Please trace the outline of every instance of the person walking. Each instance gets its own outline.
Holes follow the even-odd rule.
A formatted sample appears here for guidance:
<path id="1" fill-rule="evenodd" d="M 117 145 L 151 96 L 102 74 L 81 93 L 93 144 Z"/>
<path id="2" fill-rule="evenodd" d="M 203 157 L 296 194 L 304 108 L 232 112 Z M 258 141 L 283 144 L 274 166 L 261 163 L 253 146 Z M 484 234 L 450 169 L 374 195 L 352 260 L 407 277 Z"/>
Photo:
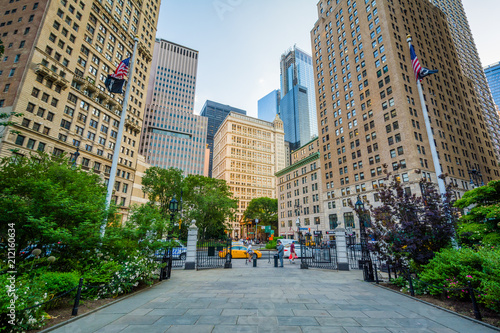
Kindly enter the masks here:
<path id="1" fill-rule="evenodd" d="M 280 262 L 280 267 L 284 267 L 283 265 L 284 247 L 280 240 L 278 240 L 277 245 L 278 255 Z"/>
<path id="2" fill-rule="evenodd" d="M 249 262 L 251 262 L 253 254 L 253 251 L 252 246 L 253 245 L 249 244 L 247 249 L 247 253 L 249 260 Z"/>
<path id="3" fill-rule="evenodd" d="M 290 245 L 290 256 L 289 258 L 290 264 L 295 264 L 295 261 L 294 260 L 296 255 L 295 250 L 295 246 L 293 242 Z"/>

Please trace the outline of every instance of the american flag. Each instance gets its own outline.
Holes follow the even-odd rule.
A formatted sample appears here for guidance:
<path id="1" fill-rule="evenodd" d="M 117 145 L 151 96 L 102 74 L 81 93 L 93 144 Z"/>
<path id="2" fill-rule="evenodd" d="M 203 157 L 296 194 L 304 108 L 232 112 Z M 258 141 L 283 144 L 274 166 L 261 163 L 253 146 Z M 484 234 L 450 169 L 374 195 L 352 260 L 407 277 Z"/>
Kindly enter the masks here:
<path id="1" fill-rule="evenodd" d="M 129 66 L 130 58 L 125 58 L 127 59 L 122 60 L 116 69 L 114 74 L 111 74 L 112 77 L 118 79 L 122 79 L 126 76 L 128 75 Z"/>
<path id="2" fill-rule="evenodd" d="M 416 55 L 413 45 L 410 44 L 410 50 L 412 65 L 414 71 L 415 77 L 417 81 L 421 81 L 424 77 L 430 75 L 430 74 L 434 74 L 438 72 L 438 70 L 430 70 L 421 66 L 419 61 Z"/>

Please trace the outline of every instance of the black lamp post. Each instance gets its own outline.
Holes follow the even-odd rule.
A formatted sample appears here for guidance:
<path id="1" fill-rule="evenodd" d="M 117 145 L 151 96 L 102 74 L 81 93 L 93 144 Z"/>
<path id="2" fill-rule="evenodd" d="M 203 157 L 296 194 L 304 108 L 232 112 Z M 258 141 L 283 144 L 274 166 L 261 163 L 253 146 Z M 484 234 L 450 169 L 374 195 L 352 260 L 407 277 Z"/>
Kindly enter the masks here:
<path id="1" fill-rule="evenodd" d="M 357 201 L 355 204 L 355 209 L 357 213 L 359 218 L 360 228 L 360 239 L 362 255 L 363 270 L 364 280 L 367 282 L 374 282 L 374 274 L 373 267 L 370 254 L 368 250 L 367 238 L 365 222 L 366 222 L 366 213 L 365 209 L 364 204 L 359 195 L 358 194 Z"/>
<path id="2" fill-rule="evenodd" d="M 171 217 L 171 222 L 173 225 L 173 220 L 176 213 L 178 212 L 179 208 L 178 202 L 175 198 L 175 195 L 170 202 L 169 205 L 169 209 Z"/>
<path id="3" fill-rule="evenodd" d="M 468 171 L 470 179 L 470 183 L 472 188 L 473 189 L 477 187 L 484 186 L 483 178 L 481 173 L 479 170 L 475 169 L 469 169 Z"/>

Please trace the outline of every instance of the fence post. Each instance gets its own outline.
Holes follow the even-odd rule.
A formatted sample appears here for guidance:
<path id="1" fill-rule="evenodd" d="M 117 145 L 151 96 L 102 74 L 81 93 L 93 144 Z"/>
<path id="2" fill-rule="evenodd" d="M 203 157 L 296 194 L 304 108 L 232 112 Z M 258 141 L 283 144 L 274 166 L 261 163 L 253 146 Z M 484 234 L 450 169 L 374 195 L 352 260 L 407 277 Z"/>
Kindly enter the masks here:
<path id="1" fill-rule="evenodd" d="M 345 229 L 339 227 L 335 229 L 335 238 L 336 246 L 337 262 L 338 270 L 349 270 L 349 261 L 348 257 L 347 248 L 346 234 Z"/>
<path id="2" fill-rule="evenodd" d="M 387 264 L 388 274 L 388 280 L 390 281 L 391 280 L 391 276 L 390 263 Z"/>
<path id="3" fill-rule="evenodd" d="M 188 229 L 188 234 L 187 247 L 185 267 L 186 270 L 194 270 L 196 267 L 197 244 L 198 236 L 198 229 L 196 225 L 196 221 L 192 220 L 190 225 Z"/>
<path id="4" fill-rule="evenodd" d="M 408 279 L 410 288 L 410 292 L 411 296 L 415 297 L 415 293 L 414 291 L 412 279 L 410 270 L 408 268 Z"/>
<path id="5" fill-rule="evenodd" d="M 79 302 L 80 300 L 82 287 L 83 285 L 83 278 L 80 278 L 78 287 L 75 299 L 74 305 L 72 311 L 72 316 L 76 316 L 78 313 Z"/>
<path id="6" fill-rule="evenodd" d="M 376 284 L 379 284 L 378 274 L 377 270 L 377 266 L 378 265 L 374 264 L 374 268 L 375 278 Z"/>
<path id="7" fill-rule="evenodd" d="M 468 281 L 468 288 L 469 292 L 473 307 L 474 313 L 476 319 L 482 321 L 482 317 L 475 297 L 474 290 L 471 285 L 471 283 L 472 282 Z"/>

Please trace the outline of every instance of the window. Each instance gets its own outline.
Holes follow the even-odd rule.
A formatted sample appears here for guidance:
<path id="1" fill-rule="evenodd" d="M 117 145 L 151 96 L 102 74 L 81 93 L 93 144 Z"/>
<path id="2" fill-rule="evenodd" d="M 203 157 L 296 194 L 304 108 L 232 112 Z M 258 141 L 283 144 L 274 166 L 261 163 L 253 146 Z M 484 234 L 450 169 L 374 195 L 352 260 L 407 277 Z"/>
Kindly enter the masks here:
<path id="1" fill-rule="evenodd" d="M 44 152 L 46 144 L 41 142 L 40 141 L 37 149 L 37 150 L 41 152 Z"/>
<path id="2" fill-rule="evenodd" d="M 330 214 L 329 216 L 329 220 L 330 230 L 332 230 L 336 229 L 338 225 L 338 221 L 337 214 Z"/>
<path id="3" fill-rule="evenodd" d="M 33 149 L 35 145 L 36 141 L 32 139 L 29 139 L 27 144 L 27 148 L 29 149 Z"/>
<path id="4" fill-rule="evenodd" d="M 61 120 L 61 124 L 60 126 L 65 129 L 69 130 L 71 125 L 71 122 L 64 119 Z"/>
<path id="5" fill-rule="evenodd" d="M 15 144 L 18 145 L 22 146 L 23 145 L 25 140 L 25 136 L 19 135 L 18 135 L 16 139 Z"/>
<path id="6" fill-rule="evenodd" d="M 353 228 L 355 227 L 354 221 L 354 217 L 353 212 L 348 212 L 344 213 L 344 223 L 346 228 L 350 227 Z"/>

